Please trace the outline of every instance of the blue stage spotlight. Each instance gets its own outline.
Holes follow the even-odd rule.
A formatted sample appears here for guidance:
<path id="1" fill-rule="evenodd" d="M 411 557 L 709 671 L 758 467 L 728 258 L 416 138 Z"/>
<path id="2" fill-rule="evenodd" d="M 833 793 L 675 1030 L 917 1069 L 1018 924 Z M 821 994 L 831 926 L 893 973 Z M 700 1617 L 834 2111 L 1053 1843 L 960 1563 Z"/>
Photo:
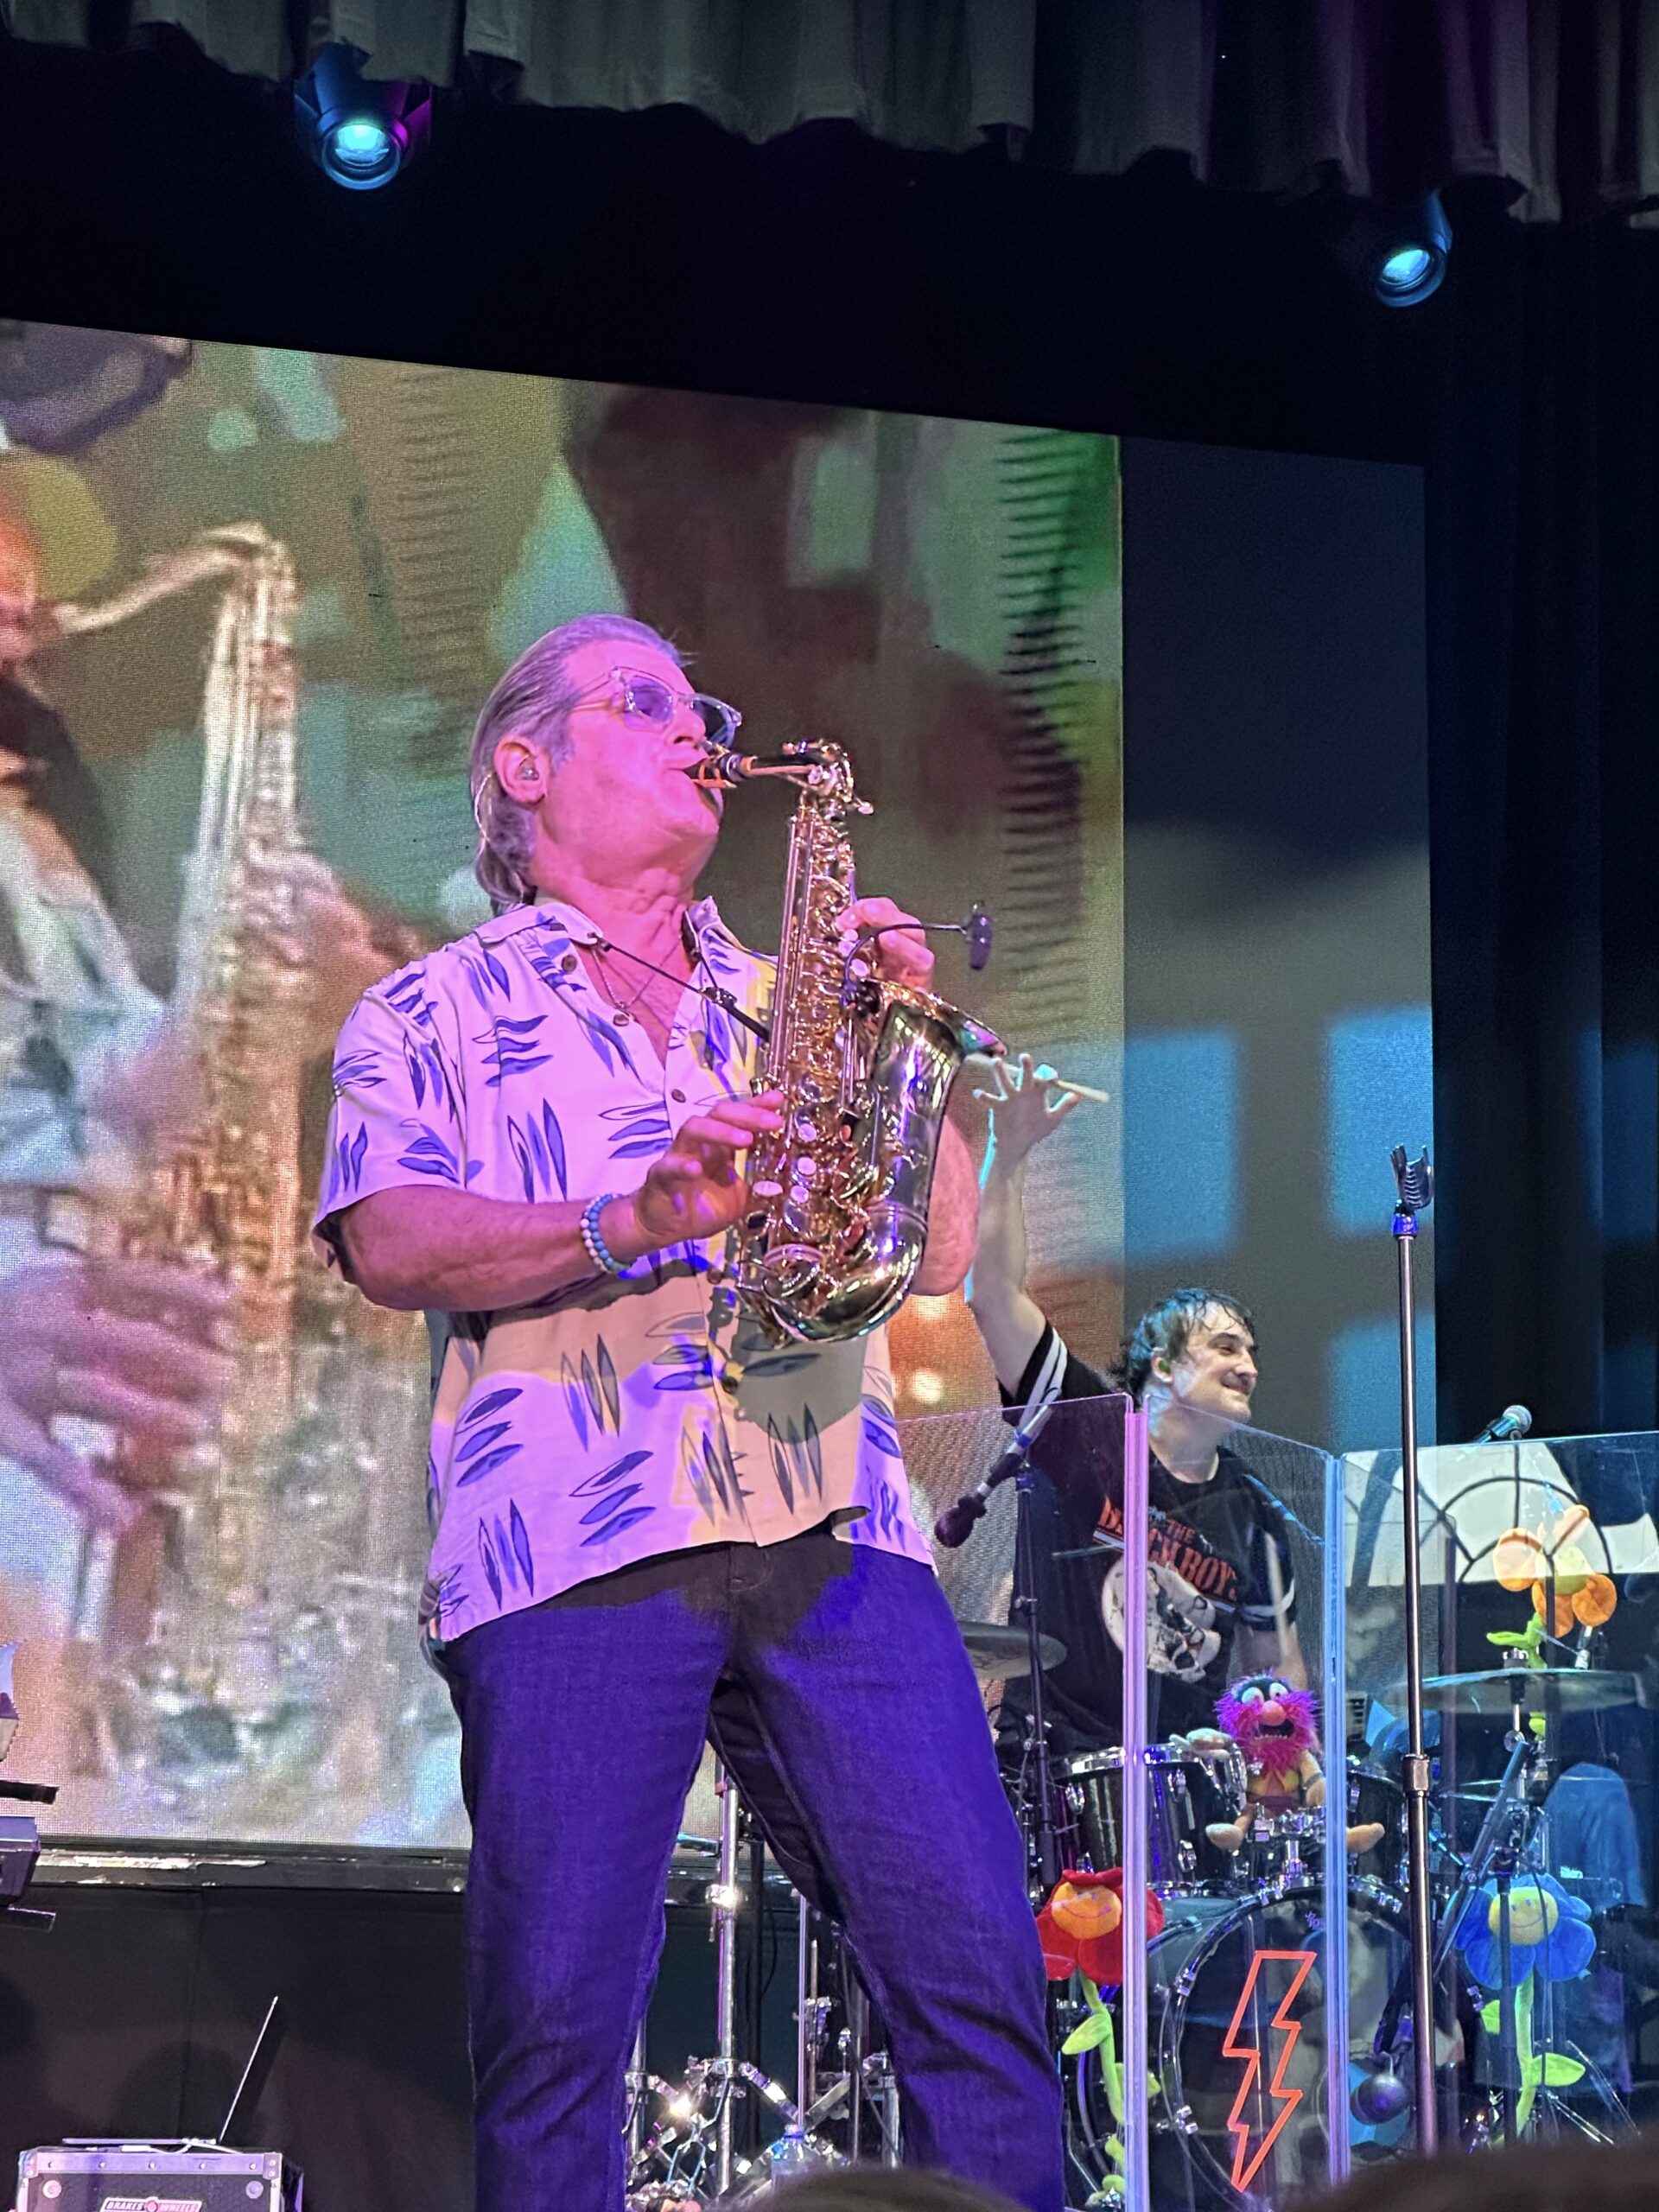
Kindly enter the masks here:
<path id="1" fill-rule="evenodd" d="M 1385 307 L 1408 307 L 1419 304 L 1439 289 L 1446 273 L 1452 234 L 1438 192 L 1409 210 L 1385 209 L 1370 203 L 1360 206 L 1333 245 L 1336 257 L 1355 279 Z"/>
<path id="2" fill-rule="evenodd" d="M 334 43 L 320 49 L 308 72 L 294 85 L 296 135 L 303 148 L 333 181 L 352 190 L 371 190 L 391 182 L 423 147 L 429 130 L 431 100 L 429 87 L 404 83 L 366 80 L 360 74 L 354 48 Z"/>

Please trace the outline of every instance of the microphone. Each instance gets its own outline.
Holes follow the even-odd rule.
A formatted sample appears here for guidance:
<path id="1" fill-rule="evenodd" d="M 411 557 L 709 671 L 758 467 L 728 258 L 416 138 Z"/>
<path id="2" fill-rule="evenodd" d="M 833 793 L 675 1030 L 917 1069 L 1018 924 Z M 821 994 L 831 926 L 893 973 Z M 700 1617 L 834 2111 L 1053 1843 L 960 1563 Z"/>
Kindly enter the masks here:
<path id="1" fill-rule="evenodd" d="M 1277 1496 L 1262 1478 L 1235 1458 L 1234 1470 L 1247 1487 L 1260 1498 L 1265 1501 L 1288 1526 L 1293 1527 L 1314 1546 L 1321 1550 L 1325 1548 L 1325 1538 L 1307 1525 L 1283 1499 Z"/>
<path id="2" fill-rule="evenodd" d="M 993 945 L 994 923 L 991 913 L 977 900 L 971 908 L 964 932 L 967 942 L 970 969 L 976 972 L 983 970 L 988 963 Z"/>
<path id="3" fill-rule="evenodd" d="M 1529 1408 L 1518 1402 L 1507 1407 L 1501 1414 L 1487 1423 L 1472 1440 L 1476 1445 L 1524 1437 L 1529 1433 L 1533 1424 L 1533 1417 Z"/>
<path id="4" fill-rule="evenodd" d="M 975 1489 L 944 1510 L 935 1522 L 934 1536 L 942 1548 L 957 1548 L 965 1543 L 975 1525 L 984 1516 L 990 1495 L 1006 1481 L 1018 1475 L 1026 1463 L 1029 1449 L 1058 1401 L 1052 1395 L 1033 1409 L 1028 1408 L 1021 1424 L 993 1466 Z"/>

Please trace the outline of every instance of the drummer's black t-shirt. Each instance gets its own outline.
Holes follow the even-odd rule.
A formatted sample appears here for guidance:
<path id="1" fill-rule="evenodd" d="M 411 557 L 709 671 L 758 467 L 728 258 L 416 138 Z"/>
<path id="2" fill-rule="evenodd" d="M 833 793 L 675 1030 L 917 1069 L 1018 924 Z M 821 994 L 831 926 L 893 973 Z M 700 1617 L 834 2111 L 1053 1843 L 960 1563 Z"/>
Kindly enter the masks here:
<path id="1" fill-rule="evenodd" d="M 1014 1393 L 1002 1393 L 1005 1405 L 1027 1409 L 1053 1398 L 1056 1408 L 1033 1440 L 1033 1547 L 1041 1626 L 1065 1645 L 1065 1658 L 1044 1675 L 1054 1749 L 1063 1753 L 1115 1745 L 1122 1738 L 1122 1554 L 1112 1548 L 1090 1550 L 1096 1529 L 1122 1534 L 1121 1413 L 1111 1402 L 1090 1405 L 1111 1387 L 1046 1326 Z M 1154 1590 L 1149 1628 L 1148 1735 L 1154 1738 L 1215 1724 L 1215 1703 L 1232 1675 L 1232 1649 L 1238 1624 L 1268 1630 L 1296 1618 L 1293 1567 L 1285 1519 L 1237 1453 L 1223 1447 L 1214 1477 L 1203 1485 L 1177 1479 L 1153 1456 L 1149 1468 L 1149 1502 L 1157 1514 L 1147 1550 Z M 1022 1688 L 1010 1685 L 1001 1732 L 1010 1751 L 1023 1734 L 1027 1706 Z"/>

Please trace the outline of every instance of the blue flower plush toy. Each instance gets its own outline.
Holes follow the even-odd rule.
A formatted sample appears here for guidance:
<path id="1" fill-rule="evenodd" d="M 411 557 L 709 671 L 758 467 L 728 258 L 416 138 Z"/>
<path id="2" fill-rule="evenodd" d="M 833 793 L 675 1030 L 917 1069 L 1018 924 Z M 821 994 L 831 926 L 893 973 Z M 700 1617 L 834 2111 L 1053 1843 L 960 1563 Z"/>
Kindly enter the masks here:
<path id="1" fill-rule="evenodd" d="M 1574 1980 L 1586 1972 L 1597 1947 L 1587 1908 L 1552 1878 L 1542 1874 L 1521 1877 L 1511 1883 L 1509 1901 L 1512 1980 L 1518 1984 L 1532 1970 L 1550 1981 Z M 1502 1978 L 1499 1948 L 1500 1903 L 1496 1883 L 1489 1881 L 1475 1892 L 1459 1922 L 1455 1940 L 1473 1977 L 1490 1988 L 1499 1986 Z"/>

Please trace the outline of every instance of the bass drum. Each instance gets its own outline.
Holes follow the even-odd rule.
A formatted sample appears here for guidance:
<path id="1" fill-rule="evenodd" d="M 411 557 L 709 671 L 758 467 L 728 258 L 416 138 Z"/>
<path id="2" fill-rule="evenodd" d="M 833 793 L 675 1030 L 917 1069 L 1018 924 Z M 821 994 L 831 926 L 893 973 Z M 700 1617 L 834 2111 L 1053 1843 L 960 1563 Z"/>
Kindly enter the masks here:
<path id="1" fill-rule="evenodd" d="M 1176 1900 L 1148 1955 L 1153 2073 L 1151 2167 L 1154 2199 L 1161 2212 L 1234 2212 L 1281 2206 L 1327 2183 L 1325 1893 L 1316 1884 L 1270 1898 Z M 1361 1879 L 1349 1885 L 1349 2017 L 1345 2048 L 1338 2057 L 1345 2094 L 1369 2069 L 1369 2053 L 1395 1976 L 1409 1958 L 1402 1904 L 1382 1885 Z M 1071 2070 L 1069 2122 L 1073 2163 L 1098 2190 L 1117 2174 L 1105 2148 L 1116 2132 L 1096 2051 L 1067 2062 Z M 1406 2114 L 1379 2130 L 1350 2119 L 1351 2151 L 1355 2165 L 1410 2152 L 1411 2121 Z M 1275 2074 L 1284 2094 L 1270 2093 Z"/>

